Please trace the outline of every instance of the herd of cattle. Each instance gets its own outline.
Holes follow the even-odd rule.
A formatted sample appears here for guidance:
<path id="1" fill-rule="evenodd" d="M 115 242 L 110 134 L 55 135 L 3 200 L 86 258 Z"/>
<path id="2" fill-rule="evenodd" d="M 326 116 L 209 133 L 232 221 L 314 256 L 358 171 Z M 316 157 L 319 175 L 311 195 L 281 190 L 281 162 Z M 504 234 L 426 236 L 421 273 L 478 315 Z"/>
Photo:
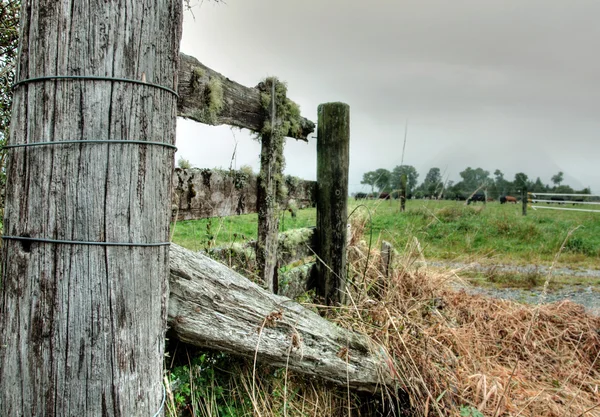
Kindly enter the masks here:
<path id="1" fill-rule="evenodd" d="M 395 199 L 398 197 L 393 193 L 382 192 L 378 195 L 368 194 L 363 192 L 359 192 L 354 195 L 356 200 L 373 199 L 382 199 L 384 200 Z M 469 198 L 467 204 L 479 202 L 485 202 L 486 198 L 484 194 L 475 194 Z M 514 197 L 510 196 L 503 196 L 499 199 L 501 204 L 510 203 L 514 203 L 516 204 L 518 200 Z M 455 200 L 464 201 L 468 199 L 464 197 L 459 197 Z M 496 200 L 492 198 L 487 198 L 487 202 L 492 202 Z M 413 199 L 412 195 L 408 195 L 406 199 Z"/>
<path id="2" fill-rule="evenodd" d="M 384 192 L 377 194 L 368 194 L 363 192 L 359 192 L 354 195 L 356 200 L 375 199 L 381 199 L 386 200 L 398 198 L 397 192 L 390 193 Z M 454 200 L 463 201 L 467 200 L 467 204 L 482 202 L 492 202 L 496 200 L 488 196 L 487 201 L 484 194 L 477 193 L 468 198 L 460 196 Z M 552 196 L 547 204 L 555 203 L 558 204 L 564 204 L 567 202 L 575 204 L 584 201 L 580 198 L 572 199 L 571 201 L 567 201 L 564 197 Z M 511 203 L 517 204 L 518 200 L 516 197 L 506 195 L 499 198 L 500 204 Z M 406 199 L 414 199 L 413 195 L 408 195 Z M 433 198 L 425 198 L 429 200 Z"/>

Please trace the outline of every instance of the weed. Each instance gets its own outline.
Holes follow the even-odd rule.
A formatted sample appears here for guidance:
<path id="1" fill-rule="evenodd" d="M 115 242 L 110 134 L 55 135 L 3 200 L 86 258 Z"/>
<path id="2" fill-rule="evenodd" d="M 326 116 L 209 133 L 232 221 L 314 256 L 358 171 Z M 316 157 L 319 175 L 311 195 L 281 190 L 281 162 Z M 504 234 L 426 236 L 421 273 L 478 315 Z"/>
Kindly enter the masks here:
<path id="1" fill-rule="evenodd" d="M 590 256 L 599 256 L 599 249 L 594 247 L 592 243 L 583 239 L 583 238 L 579 236 L 575 236 L 568 241 L 565 246 L 565 250 L 569 252 L 582 254 Z"/>

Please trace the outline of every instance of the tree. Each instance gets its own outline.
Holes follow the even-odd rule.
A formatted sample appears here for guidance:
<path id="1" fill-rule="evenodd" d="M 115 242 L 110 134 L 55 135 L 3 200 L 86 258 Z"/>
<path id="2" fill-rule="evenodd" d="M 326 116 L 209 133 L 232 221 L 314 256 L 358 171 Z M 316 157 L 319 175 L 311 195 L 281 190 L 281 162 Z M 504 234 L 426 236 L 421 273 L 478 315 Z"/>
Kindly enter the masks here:
<path id="1" fill-rule="evenodd" d="M 522 173 L 517 173 L 516 175 L 515 173 L 514 185 L 517 189 L 517 191 L 523 192 L 524 190 L 528 190 L 529 186 L 528 177 L 526 174 Z"/>
<path id="2" fill-rule="evenodd" d="M 371 193 L 375 192 L 374 191 L 374 187 L 376 183 L 377 179 L 377 175 L 375 171 L 370 171 L 363 174 L 363 178 L 361 182 L 361 184 L 370 185 L 371 187 Z"/>
<path id="3" fill-rule="evenodd" d="M 541 177 L 537 177 L 535 182 L 534 182 L 530 191 L 535 192 L 545 192 L 547 189 L 546 185 L 544 185 L 540 178 Z"/>
<path id="4" fill-rule="evenodd" d="M 389 188 L 390 181 L 391 177 L 391 174 L 389 170 L 382 168 L 375 170 L 376 177 L 375 184 L 378 188 L 379 192 L 385 191 L 385 190 Z"/>
<path id="5" fill-rule="evenodd" d="M 391 173 L 391 180 L 390 178 L 391 187 L 395 190 L 400 190 L 402 187 L 402 175 L 405 174 L 407 175 L 407 195 L 412 194 L 417 184 L 419 174 L 413 166 L 407 165 L 400 166 L 396 166 Z"/>
<path id="6" fill-rule="evenodd" d="M 481 168 L 473 169 L 469 167 L 459 173 L 462 179 L 463 180 L 455 185 L 453 190 L 457 196 L 461 196 L 465 198 L 469 197 L 473 192 L 481 187 L 487 187 L 490 182 L 489 175 L 489 171 L 486 171 Z"/>
<path id="7" fill-rule="evenodd" d="M 434 167 L 430 169 L 426 176 L 422 185 L 423 192 L 428 196 L 435 196 L 442 186 L 442 180 L 441 173 L 439 168 Z"/>
<path id="8" fill-rule="evenodd" d="M 473 169 L 469 167 L 463 171 L 459 173 L 459 174 L 463 180 L 463 190 L 469 192 L 473 191 L 481 186 L 489 180 L 489 171 L 484 170 L 480 168 Z"/>
<path id="9" fill-rule="evenodd" d="M 158 413 L 164 393 L 162 379 L 168 288 L 168 253 L 171 187 L 177 106 L 177 96 L 157 85 L 176 90 L 178 51 L 181 33 L 182 4 L 180 0 L 144 0 L 130 3 L 125 12 L 123 2 L 73 2 L 69 0 L 23 0 L 22 10 L 28 11 L 22 18 L 17 81 L 31 80 L 17 86 L 13 93 L 10 144 L 103 139 L 133 143 L 59 144 L 8 149 L 2 276 L 0 284 L 0 416 L 146 416 Z M 36 77 L 82 75 L 120 78 L 116 80 L 43 80 Z M 167 146 L 134 143 L 138 141 L 161 142 Z M 147 79 L 145 85 L 125 80 Z"/>
<path id="10" fill-rule="evenodd" d="M 559 172 L 559 173 L 551 177 L 551 181 L 555 184 L 556 187 L 560 186 L 564 178 L 563 179 L 564 175 L 563 172 Z"/>

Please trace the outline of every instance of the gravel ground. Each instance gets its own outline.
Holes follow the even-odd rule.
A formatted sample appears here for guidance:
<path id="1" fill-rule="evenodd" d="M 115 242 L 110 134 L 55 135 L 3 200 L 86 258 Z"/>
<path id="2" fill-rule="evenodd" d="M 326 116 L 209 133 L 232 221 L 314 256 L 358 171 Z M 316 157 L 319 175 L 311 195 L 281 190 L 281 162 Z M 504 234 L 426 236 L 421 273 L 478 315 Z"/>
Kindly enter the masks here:
<path id="1" fill-rule="evenodd" d="M 487 288 L 471 286 L 457 286 L 457 288 L 464 288 L 468 293 L 481 294 L 503 299 L 508 299 L 526 303 L 535 304 L 541 301 L 547 303 L 568 300 L 583 305 L 589 313 L 600 316 L 600 287 L 588 285 L 565 285 L 559 289 L 549 290 L 544 299 L 541 298 L 543 288 L 524 289 L 514 288 Z M 496 271 L 503 272 L 522 273 L 524 274 L 534 272 L 544 275 L 548 272 L 548 267 L 532 265 L 523 266 L 497 265 L 493 267 Z M 434 262 L 427 262 L 431 266 L 462 270 L 478 270 L 482 272 L 489 271 L 492 267 L 476 263 L 470 264 Z M 583 269 L 555 268 L 553 274 L 558 275 L 577 276 L 595 278 L 600 277 L 600 270 L 594 269 Z"/>
<path id="2" fill-rule="evenodd" d="M 549 291 L 543 302 L 548 303 L 567 300 L 583 305 L 589 313 L 600 316 L 600 291 L 597 287 L 587 286 L 565 286 L 560 289 Z M 485 295 L 502 299 L 509 299 L 525 303 L 536 304 L 541 301 L 542 288 L 528 289 L 523 289 L 505 288 L 499 289 L 475 287 L 465 287 L 466 291 L 472 293 Z"/>

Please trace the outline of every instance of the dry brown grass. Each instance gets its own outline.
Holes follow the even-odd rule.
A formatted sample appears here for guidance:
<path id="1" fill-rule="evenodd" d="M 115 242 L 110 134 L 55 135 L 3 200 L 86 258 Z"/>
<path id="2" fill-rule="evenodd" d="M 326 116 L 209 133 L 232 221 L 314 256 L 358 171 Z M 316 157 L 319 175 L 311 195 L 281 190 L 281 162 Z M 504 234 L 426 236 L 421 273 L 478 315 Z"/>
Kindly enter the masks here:
<path id="1" fill-rule="evenodd" d="M 486 416 L 532 416 L 541 417 L 600 416 L 600 318 L 587 314 L 581 306 L 568 301 L 535 306 L 454 291 L 450 284 L 453 276 L 416 270 L 413 265 L 420 255 L 415 244 L 404 249 L 405 256 L 396 262 L 396 270 L 387 278 L 381 272 L 381 259 L 378 250 L 369 249 L 363 237 L 365 219 L 358 218 L 353 224 L 349 252 L 351 309 L 341 309 L 329 317 L 343 326 L 366 334 L 385 347 L 393 357 L 399 387 L 409 394 L 412 405 L 418 416 L 459 416 L 461 408 L 472 407 Z"/>

